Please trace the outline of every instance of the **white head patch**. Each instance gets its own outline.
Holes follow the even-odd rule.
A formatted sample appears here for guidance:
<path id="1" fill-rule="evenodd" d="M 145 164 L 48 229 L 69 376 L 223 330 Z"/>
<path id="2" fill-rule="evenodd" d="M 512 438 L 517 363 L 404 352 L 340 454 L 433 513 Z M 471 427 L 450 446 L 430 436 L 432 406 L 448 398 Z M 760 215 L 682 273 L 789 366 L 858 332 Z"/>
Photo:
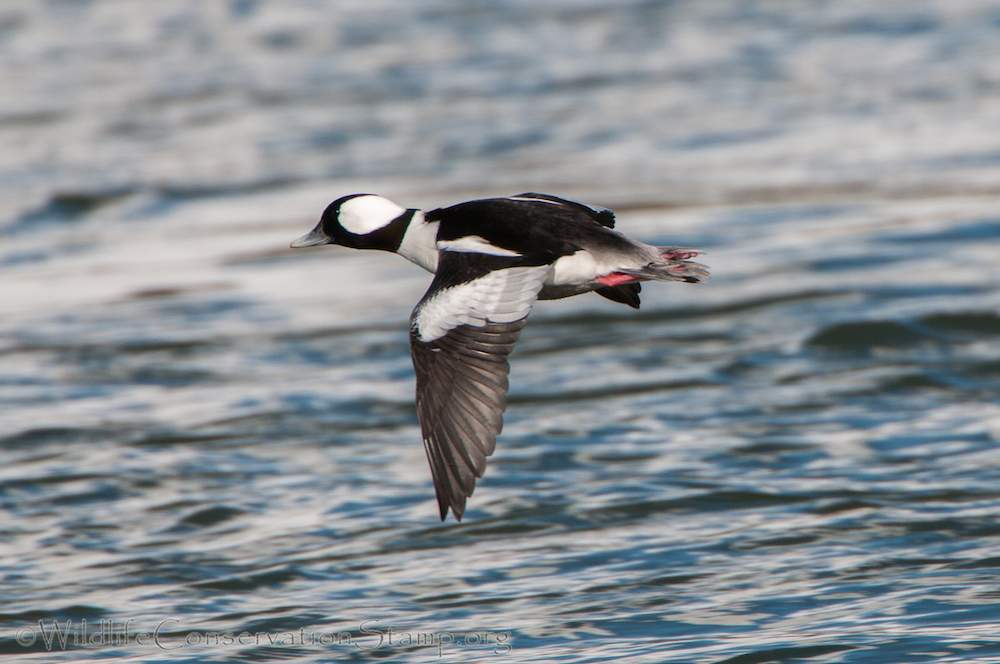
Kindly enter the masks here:
<path id="1" fill-rule="evenodd" d="M 406 211 L 406 209 L 383 197 L 375 195 L 363 195 L 348 200 L 341 204 L 338 217 L 339 224 L 346 230 L 355 235 L 367 235 L 387 225 Z"/>

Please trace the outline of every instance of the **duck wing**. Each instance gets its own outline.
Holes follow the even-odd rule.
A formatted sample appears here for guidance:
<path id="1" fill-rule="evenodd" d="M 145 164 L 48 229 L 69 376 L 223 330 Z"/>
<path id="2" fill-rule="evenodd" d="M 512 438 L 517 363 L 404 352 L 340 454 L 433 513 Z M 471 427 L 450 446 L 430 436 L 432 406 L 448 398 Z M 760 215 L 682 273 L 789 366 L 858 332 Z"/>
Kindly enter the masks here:
<path id="1" fill-rule="evenodd" d="M 550 270 L 549 266 L 519 266 L 514 258 L 473 252 L 441 250 L 436 278 L 410 317 L 410 348 L 416 375 L 416 401 L 425 449 L 430 464 L 442 521 L 450 508 L 458 521 L 462 518 L 467 500 L 486 467 L 486 458 L 493 453 L 506 405 L 509 368 L 508 359 Z"/>

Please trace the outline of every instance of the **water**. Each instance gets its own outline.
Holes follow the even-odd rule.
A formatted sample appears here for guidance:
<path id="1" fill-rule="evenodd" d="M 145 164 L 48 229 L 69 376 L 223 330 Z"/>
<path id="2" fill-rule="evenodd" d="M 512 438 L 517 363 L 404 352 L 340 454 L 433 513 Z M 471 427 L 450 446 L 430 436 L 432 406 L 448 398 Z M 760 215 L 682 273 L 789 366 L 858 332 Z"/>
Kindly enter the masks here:
<path id="1" fill-rule="evenodd" d="M 984 1 L 898 3 L 696 2 L 304 2 L 158 3 L 154 2 L 6 2 L 0 17 L 0 525 L 0 652 L 19 661 L 320 661 L 729 662 L 993 662 L 1000 658 L 1000 494 L 1000 158 L 996 110 L 1000 85 L 1000 7 Z M 430 205 L 541 189 L 618 209 L 619 229 L 647 242 L 703 247 L 714 276 L 708 286 L 649 285 L 639 313 L 592 296 L 538 304 L 512 358 L 510 406 L 498 448 L 461 524 L 439 522 L 414 410 L 406 322 L 429 277 L 396 257 L 330 248 L 287 250 L 331 199 L 357 191 L 377 191 L 408 205 Z"/>

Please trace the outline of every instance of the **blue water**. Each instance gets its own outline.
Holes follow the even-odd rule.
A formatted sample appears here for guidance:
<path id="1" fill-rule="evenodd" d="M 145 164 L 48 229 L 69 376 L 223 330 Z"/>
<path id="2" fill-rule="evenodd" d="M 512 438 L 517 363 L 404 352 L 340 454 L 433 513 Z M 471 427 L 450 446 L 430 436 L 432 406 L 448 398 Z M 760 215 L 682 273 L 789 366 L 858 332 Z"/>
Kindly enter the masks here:
<path id="1" fill-rule="evenodd" d="M 246 661 L 791 662 L 997 662 L 1000 658 L 1000 162 L 1000 6 L 980 0 L 903 3 L 888 9 L 863 2 L 306 2 L 169 3 L 65 1 L 8 3 L 0 11 L 0 654 L 22 661 L 242 662 Z M 498 447 L 461 523 L 440 522 L 415 414 L 407 316 L 429 283 L 428 275 L 395 256 L 329 248 L 288 250 L 330 200 L 367 190 L 424 208 L 528 190 L 545 191 L 615 208 L 620 230 L 649 243 L 702 247 L 714 276 L 708 285 L 650 284 L 638 312 L 591 295 L 538 304 L 512 358 L 510 405 Z"/>

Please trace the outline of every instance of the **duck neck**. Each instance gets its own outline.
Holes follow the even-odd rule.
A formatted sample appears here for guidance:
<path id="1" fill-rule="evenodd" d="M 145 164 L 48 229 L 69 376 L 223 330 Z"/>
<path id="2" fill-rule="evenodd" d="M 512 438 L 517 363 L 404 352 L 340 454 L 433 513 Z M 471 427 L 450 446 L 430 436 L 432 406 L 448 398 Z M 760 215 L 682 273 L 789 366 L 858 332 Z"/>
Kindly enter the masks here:
<path id="1" fill-rule="evenodd" d="M 400 243 L 397 253 L 407 259 L 432 273 L 436 272 L 438 260 L 438 252 L 436 244 L 439 222 L 427 222 L 422 212 L 418 210 L 414 214 Z"/>

